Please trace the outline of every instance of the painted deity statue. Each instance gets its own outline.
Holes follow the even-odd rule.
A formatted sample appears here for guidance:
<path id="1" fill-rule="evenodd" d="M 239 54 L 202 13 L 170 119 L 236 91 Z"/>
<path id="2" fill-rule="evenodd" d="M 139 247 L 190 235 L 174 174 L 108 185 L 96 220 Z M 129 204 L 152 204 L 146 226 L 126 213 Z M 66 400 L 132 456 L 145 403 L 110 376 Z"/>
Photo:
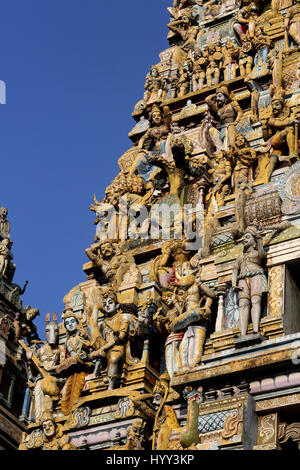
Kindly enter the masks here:
<path id="1" fill-rule="evenodd" d="M 253 166 L 257 158 L 256 151 L 251 147 L 249 145 L 246 139 L 242 134 L 238 134 L 236 138 L 236 147 L 233 151 L 233 153 L 235 164 L 233 175 L 233 184 L 236 193 L 241 183 L 248 183 L 253 181 L 254 176 Z"/>
<path id="2" fill-rule="evenodd" d="M 208 212 L 214 212 L 214 198 L 218 208 L 223 207 L 225 197 L 229 195 L 230 191 L 230 182 L 232 173 L 231 160 L 228 155 L 228 152 L 221 150 L 216 154 L 214 164 L 214 168 L 210 171 L 212 171 L 213 186 L 211 186 L 210 190 L 206 198 L 206 202 L 208 203 Z"/>
<path id="3" fill-rule="evenodd" d="M 135 262 L 134 257 L 127 254 L 122 254 L 117 244 L 109 240 L 103 240 L 90 245 L 92 246 L 85 250 L 88 257 L 103 274 L 111 286 L 117 289 L 122 283 L 125 275 L 134 268 L 134 270 L 138 272 Z"/>
<path id="4" fill-rule="evenodd" d="M 172 377 L 175 371 L 178 370 L 179 345 L 184 335 L 184 332 L 174 333 L 173 326 L 177 318 L 183 311 L 183 304 L 184 290 L 176 287 L 162 289 L 162 300 L 166 307 L 166 312 L 161 306 L 157 311 L 153 317 L 153 325 L 166 340 L 165 343 L 165 363 L 169 376 Z"/>
<path id="5" fill-rule="evenodd" d="M 164 107 L 162 111 L 157 105 L 153 105 L 149 118 L 150 122 L 150 127 L 140 140 L 138 146 L 139 152 L 136 159 L 131 166 L 130 172 L 133 176 L 136 173 L 141 176 L 146 182 L 153 181 L 155 177 L 161 170 L 150 162 L 149 157 L 154 156 L 162 155 L 166 153 L 167 139 L 170 132 L 170 127 L 172 120 L 170 111 L 168 107 Z"/>
<path id="6" fill-rule="evenodd" d="M 42 429 L 42 435 L 37 438 L 33 446 L 30 440 L 30 436 L 26 435 L 24 436 L 18 450 L 32 450 L 32 448 L 36 448 L 42 450 L 48 451 L 71 450 L 76 450 L 76 446 L 70 442 L 70 439 L 64 432 L 62 424 L 56 422 L 51 411 L 47 410 L 42 415 L 40 420 L 40 424 Z"/>
<path id="7" fill-rule="evenodd" d="M 147 104 L 151 104 L 155 102 L 159 101 L 162 95 L 162 80 L 161 80 L 159 72 L 156 66 L 152 66 L 149 74 L 147 75 L 145 85 L 145 92 L 143 101 Z"/>
<path id="8" fill-rule="evenodd" d="M 208 96 L 205 100 L 208 106 L 210 112 L 219 122 L 221 126 L 220 132 L 214 127 L 210 127 L 209 132 L 210 136 L 214 143 L 217 150 L 226 150 L 230 147 L 235 147 L 236 131 L 235 125 L 236 126 L 243 116 L 243 112 L 240 106 L 236 100 L 230 98 L 229 90 L 225 85 L 216 89 L 216 94 Z"/>
<path id="9" fill-rule="evenodd" d="M 234 29 L 239 38 L 244 33 L 248 32 L 250 38 L 253 39 L 255 36 L 255 29 L 259 15 L 259 10 L 258 3 L 251 0 L 242 0 L 242 8 L 239 9 L 237 16 L 237 23 L 234 24 Z"/>
<path id="10" fill-rule="evenodd" d="M 193 73 L 193 61 L 191 60 L 187 60 L 185 64 L 180 68 L 179 73 L 179 78 L 177 84 L 178 93 L 177 95 L 178 97 L 182 97 L 189 93 L 189 92 L 193 90 L 191 89 Z"/>
<path id="11" fill-rule="evenodd" d="M 46 327 L 45 332 L 46 342 L 43 346 L 39 348 L 36 355 L 29 351 L 27 353 L 27 359 L 34 378 L 33 390 L 34 400 L 34 407 L 35 419 L 39 420 L 44 410 L 53 410 L 53 401 L 58 399 L 59 397 L 63 382 L 50 375 L 56 371 L 56 369 L 59 364 L 64 361 L 65 357 L 64 347 L 59 344 L 59 335 L 56 312 L 53 315 L 53 322 L 50 321 L 50 315 L 48 312 L 45 319 L 46 323 Z"/>
<path id="12" fill-rule="evenodd" d="M 206 322 L 211 312 L 210 308 L 215 295 L 212 290 L 202 283 L 198 274 L 199 268 L 199 253 L 188 260 L 188 253 L 185 249 L 183 241 L 176 240 L 172 240 L 162 245 L 162 254 L 154 262 L 152 268 L 152 279 L 156 278 L 163 286 L 172 285 L 185 293 L 182 299 L 182 306 L 178 316 L 170 323 L 169 328 L 173 333 L 183 332 L 183 336 L 179 348 L 178 367 L 194 367 L 201 361 L 207 328 Z M 173 258 L 173 265 L 171 269 L 167 267 L 170 263 Z M 178 310 L 179 304 L 174 303 L 174 307 Z"/>
<path id="13" fill-rule="evenodd" d="M 202 89 L 204 85 L 206 77 L 206 67 L 208 64 L 208 55 L 206 52 L 202 52 L 199 48 L 194 53 L 193 55 L 194 59 L 194 67 L 192 80 L 193 84 L 193 91 L 197 91 Z"/>
<path id="14" fill-rule="evenodd" d="M 255 226 L 248 226 L 245 232 L 241 239 L 244 251 L 242 255 L 238 257 L 233 267 L 232 280 L 232 286 L 234 291 L 238 292 L 240 317 L 240 326 L 241 336 L 246 336 L 249 323 L 249 316 L 252 320 L 253 328 L 253 333 L 259 333 L 259 327 L 261 314 L 262 294 L 267 291 L 267 280 L 264 274 L 263 266 L 263 262 L 266 257 L 266 253 L 263 247 L 263 242 L 260 234 Z"/>
<path id="15" fill-rule="evenodd" d="M 250 78 L 254 79 L 267 74 L 269 71 L 269 63 L 270 55 L 269 55 L 272 44 L 272 41 L 269 36 L 265 34 L 262 27 L 258 26 L 255 29 L 255 36 L 251 39 L 255 52 L 253 64 L 254 66 L 250 76 Z"/>
<path id="16" fill-rule="evenodd" d="M 174 332 L 182 331 L 184 334 L 179 347 L 179 351 L 178 364 L 179 368 L 194 368 L 200 363 L 203 353 L 207 329 L 207 321 L 211 313 L 211 307 L 216 294 L 202 282 L 198 271 L 194 278 L 189 274 L 181 279 L 176 285 L 185 289 L 183 313 L 177 317 L 173 324 L 173 328 Z"/>
<path id="17" fill-rule="evenodd" d="M 67 379 L 62 392 L 61 406 L 62 412 L 66 415 L 70 414 L 72 408 L 80 396 L 84 386 L 88 368 L 92 365 L 88 363 L 89 359 L 89 353 L 91 349 L 91 344 L 81 320 L 81 315 L 75 314 L 71 308 L 66 308 L 62 315 L 66 332 L 66 340 L 64 347 L 65 360 L 57 366 L 56 371 L 60 377 L 66 377 Z"/>
<path id="18" fill-rule="evenodd" d="M 285 15 L 285 23 L 284 25 L 287 30 L 292 38 L 296 43 L 299 48 L 300 44 L 300 0 L 293 0 L 293 4 L 291 8 L 290 7 Z"/>
<path id="19" fill-rule="evenodd" d="M 225 81 L 230 80 L 236 78 L 238 67 L 238 63 L 239 49 L 234 45 L 233 41 L 229 38 L 227 38 L 225 45 L 222 49 L 223 56 L 222 65 L 224 75 L 224 79 Z"/>
<path id="20" fill-rule="evenodd" d="M 196 24 L 194 24 L 192 16 L 186 11 L 180 18 L 168 24 L 168 28 L 182 39 L 183 44 L 175 48 L 173 55 L 173 59 L 176 64 L 181 64 L 185 61 L 187 57 L 189 52 L 193 52 L 195 44 L 196 39 L 199 32 L 199 26 Z"/>
<path id="21" fill-rule="evenodd" d="M 169 393 L 169 388 L 170 378 L 167 372 L 164 372 L 156 382 L 153 391 L 153 398 L 152 402 L 156 412 L 153 429 L 152 450 L 163 450 L 167 449 L 169 439 L 173 430 L 179 428 L 179 423 L 175 412 L 171 406 L 165 404 Z"/>
<path id="22" fill-rule="evenodd" d="M 262 121 L 263 134 L 266 141 L 268 138 L 266 151 L 271 149 L 270 155 L 273 170 L 275 166 L 278 156 L 283 155 L 287 146 L 289 159 L 296 158 L 298 157 L 298 144 L 297 139 L 299 123 L 299 108 L 297 107 L 292 110 L 289 107 L 285 102 L 285 94 L 284 90 L 275 90 L 272 99 L 272 105 L 271 103 L 272 113 L 268 119 Z"/>
<path id="23" fill-rule="evenodd" d="M 206 51 L 203 54 L 205 58 L 207 54 L 208 62 L 206 69 L 206 82 L 207 86 L 211 86 L 216 85 L 220 82 L 221 76 L 221 69 L 222 65 L 221 62 L 223 56 L 221 47 L 217 45 L 209 45 Z"/>
<path id="24" fill-rule="evenodd" d="M 10 240 L 7 238 L 5 238 L 1 241 L 0 246 L 0 275 L 3 276 L 5 275 L 7 269 L 10 256 L 12 257 L 12 255 L 10 255 L 10 248 L 9 250 L 10 244 Z"/>
<path id="25" fill-rule="evenodd" d="M 248 35 L 244 34 L 241 34 L 240 38 L 241 44 L 239 51 L 238 63 L 241 77 L 246 77 L 251 74 L 253 63 L 253 56 L 251 55 L 252 49 L 253 48 L 251 40 L 250 40 Z"/>
<path id="26" fill-rule="evenodd" d="M 145 318 L 140 318 L 136 319 L 132 314 L 123 312 L 119 305 L 116 292 L 111 289 L 105 289 L 103 295 L 102 316 L 99 318 L 98 327 L 100 335 L 96 340 L 93 346 L 94 350 L 90 355 L 91 360 L 97 360 L 95 371 L 96 374 L 101 367 L 103 369 L 103 362 L 107 363 L 108 389 L 111 390 L 116 388 L 116 381 L 120 379 L 122 367 L 124 363 L 130 363 L 137 362 L 131 357 L 130 348 L 129 337 L 139 336 L 143 334 L 143 325 Z"/>
<path id="27" fill-rule="evenodd" d="M 8 220 L 7 219 L 8 209 L 4 207 L 0 207 L 0 234 L 5 238 L 10 238 L 10 224 Z"/>

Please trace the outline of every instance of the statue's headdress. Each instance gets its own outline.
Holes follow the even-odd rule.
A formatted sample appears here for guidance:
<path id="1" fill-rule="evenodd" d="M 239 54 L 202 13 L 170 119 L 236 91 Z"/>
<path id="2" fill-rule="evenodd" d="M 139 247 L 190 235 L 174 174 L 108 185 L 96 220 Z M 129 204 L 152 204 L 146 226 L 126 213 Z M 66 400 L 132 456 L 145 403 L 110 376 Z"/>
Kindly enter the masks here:
<path id="1" fill-rule="evenodd" d="M 46 421 L 53 421 L 51 422 L 55 423 L 55 418 L 54 420 L 53 414 L 51 410 L 44 410 L 39 420 L 39 423 L 42 424 Z"/>
<path id="2" fill-rule="evenodd" d="M 285 91 L 282 89 L 275 89 L 272 94 L 272 101 L 274 101 L 278 100 L 282 103 L 284 103 L 285 99 Z"/>
<path id="3" fill-rule="evenodd" d="M 63 312 L 62 315 L 62 319 L 65 320 L 67 318 L 75 317 L 79 322 L 81 319 L 81 314 L 79 313 L 75 313 L 72 308 L 68 307 L 66 307 Z"/>
<path id="4" fill-rule="evenodd" d="M 221 86 L 216 89 L 216 94 L 221 93 L 227 97 L 228 99 L 230 96 L 230 94 L 227 86 Z"/>
<path id="5" fill-rule="evenodd" d="M 150 114 L 150 118 L 152 118 L 152 117 L 155 112 L 160 112 L 158 113 L 162 114 L 162 112 L 160 108 L 157 104 L 154 104 L 151 109 Z"/>

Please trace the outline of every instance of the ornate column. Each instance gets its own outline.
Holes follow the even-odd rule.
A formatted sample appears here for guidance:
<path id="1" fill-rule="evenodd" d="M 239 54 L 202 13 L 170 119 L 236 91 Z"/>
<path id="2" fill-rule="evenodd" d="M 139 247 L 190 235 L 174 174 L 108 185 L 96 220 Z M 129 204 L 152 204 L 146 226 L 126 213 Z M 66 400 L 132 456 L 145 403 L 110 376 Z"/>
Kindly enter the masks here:
<path id="1" fill-rule="evenodd" d="M 282 316 L 284 312 L 284 296 L 285 274 L 285 265 L 278 265 L 280 266 L 275 266 L 269 269 L 268 278 L 269 287 L 268 302 L 268 307 L 267 316 Z"/>

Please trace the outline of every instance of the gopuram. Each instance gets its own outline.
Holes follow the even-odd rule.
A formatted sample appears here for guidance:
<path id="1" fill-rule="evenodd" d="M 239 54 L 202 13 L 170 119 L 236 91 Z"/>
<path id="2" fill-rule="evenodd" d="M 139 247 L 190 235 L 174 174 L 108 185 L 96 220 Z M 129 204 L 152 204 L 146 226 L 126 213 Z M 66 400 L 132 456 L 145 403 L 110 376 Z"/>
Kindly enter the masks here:
<path id="1" fill-rule="evenodd" d="M 159 62 L 151 66 L 145 81 L 145 92 L 131 114 L 137 123 L 129 134 L 133 146 L 118 160 L 120 172 L 106 189 L 104 198 L 97 193 L 89 208 L 96 214 L 96 231 L 91 230 L 91 244 L 86 249 L 87 261 L 83 268 L 87 279 L 65 294 L 63 317 L 47 314 L 45 320 L 46 342 L 39 343 L 20 325 L 19 340 L 26 362 L 31 402 L 27 416 L 28 423 L 19 446 L 20 450 L 95 450 L 207 450 L 211 449 L 272 450 L 300 449 L 300 164 L 299 160 L 300 78 L 300 0 L 253 1 L 249 0 L 175 0 L 169 8 L 168 48 L 161 53 Z"/>
<path id="2" fill-rule="evenodd" d="M 14 257 L 11 250 L 13 243 L 10 233 L 10 223 L 7 218 L 8 212 L 7 208 L 0 206 L 0 450 L 17 450 L 23 434 L 26 430 L 26 425 L 29 421 L 30 401 L 30 391 L 27 384 L 28 376 L 26 372 L 26 364 L 22 358 L 22 348 L 19 341 L 25 339 L 30 344 L 41 344 L 33 321 L 39 313 L 38 309 L 28 306 L 24 308 L 22 302 L 21 297 L 25 292 L 28 282 L 27 280 L 22 288 L 13 282 L 16 266 L 13 261 Z"/>

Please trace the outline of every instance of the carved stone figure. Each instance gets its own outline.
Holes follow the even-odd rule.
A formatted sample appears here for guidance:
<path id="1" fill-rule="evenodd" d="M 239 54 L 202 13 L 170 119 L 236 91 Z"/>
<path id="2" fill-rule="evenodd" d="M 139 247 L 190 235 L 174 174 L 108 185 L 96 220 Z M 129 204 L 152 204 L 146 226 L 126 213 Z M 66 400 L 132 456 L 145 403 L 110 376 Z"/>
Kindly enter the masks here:
<path id="1" fill-rule="evenodd" d="M 64 382 L 50 375 L 56 372 L 56 368 L 65 358 L 64 346 L 58 344 L 59 339 L 59 335 L 56 312 L 53 315 L 53 322 L 50 321 L 50 315 L 48 312 L 45 319 L 46 323 L 45 335 L 46 337 L 46 344 L 39 348 L 35 355 L 32 351 L 28 351 L 26 357 L 32 373 L 31 384 L 33 388 L 34 404 L 34 411 L 36 421 L 40 419 L 42 414 L 45 410 L 53 410 L 53 401 L 58 399 Z"/>
<path id="2" fill-rule="evenodd" d="M 237 34 L 239 38 L 243 33 L 248 32 L 250 39 L 253 39 L 255 36 L 255 29 L 259 15 L 259 10 L 256 2 L 249 0 L 243 0 L 242 3 L 243 7 L 239 9 L 237 16 L 237 23 L 234 24 L 234 29 Z"/>
<path id="3" fill-rule="evenodd" d="M 270 60 L 269 54 L 272 44 L 272 40 L 265 34 L 262 27 L 258 26 L 255 29 L 255 35 L 252 39 L 252 43 L 254 48 L 256 52 L 254 58 L 254 63 L 253 61 L 254 66 L 252 71 L 249 78 L 254 79 L 266 75 L 269 71 L 269 58 Z"/>
<path id="4" fill-rule="evenodd" d="M 30 450 L 33 448 L 40 448 L 47 451 L 70 450 L 77 450 L 74 444 L 70 442 L 70 438 L 64 433 L 63 426 L 55 421 L 52 412 L 46 410 L 42 415 L 40 421 L 42 429 L 42 433 L 41 438 L 36 440 L 36 442 L 31 442 L 30 436 L 25 435 L 19 447 L 19 450 Z"/>
<path id="5" fill-rule="evenodd" d="M 189 274 L 185 275 L 176 285 L 185 289 L 186 291 L 184 298 L 183 312 L 173 321 L 172 327 L 174 332 L 185 332 L 179 347 L 179 368 L 194 368 L 200 363 L 204 348 L 207 328 L 206 320 L 210 317 L 212 304 L 215 293 L 200 280 L 199 271 L 196 278 Z"/>
<path id="6" fill-rule="evenodd" d="M 129 135 L 138 134 L 144 132 L 148 129 L 150 124 L 148 120 L 143 114 L 140 118 L 139 122 L 135 125 Z"/>
<path id="7" fill-rule="evenodd" d="M 172 432 L 172 430 L 179 428 L 178 420 L 175 412 L 171 406 L 165 404 L 168 396 L 170 377 L 166 371 L 155 384 L 153 391 L 153 398 L 152 402 L 155 408 L 156 412 L 153 430 L 152 449 L 160 450 L 167 449 L 168 442 Z"/>
<path id="8" fill-rule="evenodd" d="M 10 255 L 10 248 L 9 250 L 10 244 L 10 240 L 7 238 L 5 238 L 1 241 L 0 246 L 0 275 L 3 276 L 5 275 L 8 265 L 9 260 L 12 255 Z"/>
<path id="9" fill-rule="evenodd" d="M 292 38 L 296 43 L 299 48 L 300 44 L 300 1 L 298 0 L 293 0 L 293 5 L 292 7 L 288 9 L 287 13 L 285 15 L 285 21 L 284 25 L 287 30 Z"/>
<path id="10" fill-rule="evenodd" d="M 243 116 L 243 112 L 240 106 L 236 100 L 232 100 L 227 87 L 223 86 L 216 89 L 216 94 L 208 96 L 205 100 L 208 106 L 210 113 L 220 122 L 221 128 L 220 132 L 216 128 L 212 127 L 209 130 L 210 135 L 218 150 L 226 150 L 230 147 L 235 147 L 236 131 L 235 125 L 236 126 Z"/>
<path id="11" fill-rule="evenodd" d="M 205 82 L 206 76 L 206 67 L 208 63 L 208 55 L 207 51 L 203 51 L 200 49 L 198 49 L 194 51 L 193 56 L 194 61 L 193 74 L 192 81 L 193 87 L 193 91 L 197 91 L 203 88 Z"/>
<path id="12" fill-rule="evenodd" d="M 86 253 L 89 258 L 104 275 L 110 285 L 117 289 L 118 289 L 121 284 L 126 273 L 132 269 L 132 265 L 137 270 L 133 256 L 122 254 L 117 244 L 109 240 L 105 240 L 92 244 L 90 248 L 86 249 Z"/>
<path id="13" fill-rule="evenodd" d="M 234 291 L 238 292 L 239 302 L 241 336 L 246 336 L 249 323 L 249 316 L 252 320 L 253 328 L 253 333 L 259 333 L 259 328 L 261 313 L 262 294 L 267 291 L 267 280 L 264 274 L 263 265 L 263 261 L 266 257 L 266 253 L 263 247 L 263 242 L 260 234 L 255 226 L 248 226 L 245 232 L 241 239 L 244 248 L 244 252 L 236 261 L 233 267 L 232 280 L 232 286 Z"/>
<path id="14" fill-rule="evenodd" d="M 5 238 L 10 238 L 10 224 L 8 220 L 7 219 L 8 209 L 4 207 L 0 207 L 0 234 Z"/>
<path id="15" fill-rule="evenodd" d="M 185 60 L 189 52 L 193 52 L 196 38 L 199 32 L 199 26 L 194 24 L 193 20 L 191 16 L 188 12 L 185 12 L 180 18 L 168 24 L 168 28 L 182 39 L 183 43 L 181 46 L 177 46 L 176 50 L 173 55 L 173 59 L 176 64 L 182 64 Z"/>
<path id="16" fill-rule="evenodd" d="M 269 139 L 268 142 L 268 146 L 267 150 L 271 148 L 271 157 L 275 158 L 273 169 L 274 169 L 276 163 L 276 157 L 284 154 L 286 144 L 288 149 L 288 155 L 289 159 L 296 158 L 298 157 L 298 137 L 299 119 L 298 121 L 299 112 L 298 108 L 294 108 L 293 112 L 285 102 L 285 94 L 284 90 L 276 90 L 272 97 L 272 115 L 267 119 L 262 122 L 265 140 Z"/>
<path id="17" fill-rule="evenodd" d="M 225 81 L 230 80 L 236 78 L 238 67 L 238 62 L 237 62 L 239 54 L 239 50 L 234 44 L 233 42 L 229 37 L 226 41 L 225 45 L 222 49 L 223 56 L 222 63 L 223 72 Z"/>
<path id="18" fill-rule="evenodd" d="M 206 198 L 206 202 L 208 203 L 208 212 L 214 212 L 214 197 L 218 208 L 223 207 L 225 198 L 230 192 L 230 182 L 232 173 L 231 160 L 227 152 L 221 150 L 216 154 L 214 166 L 212 170 L 211 169 L 212 175 L 213 183 Z"/>
<path id="19" fill-rule="evenodd" d="M 154 105 L 149 116 L 150 120 L 150 130 L 149 128 L 140 140 L 138 145 L 139 153 L 132 165 L 129 173 L 133 175 L 136 173 L 142 176 L 146 182 L 153 181 L 154 179 L 161 170 L 154 165 L 149 160 L 150 155 L 156 156 L 165 154 L 166 150 L 167 139 L 170 132 L 170 127 L 172 120 L 170 111 L 168 107 L 164 107 L 162 111 L 157 105 Z"/>
<path id="20" fill-rule="evenodd" d="M 209 55 L 208 60 L 208 65 L 206 69 L 206 83 L 208 87 L 210 87 L 214 85 L 217 85 L 220 81 L 220 69 L 219 65 L 215 60 L 214 55 Z"/>
<path id="21" fill-rule="evenodd" d="M 247 140 L 243 135 L 239 134 L 236 138 L 236 148 L 233 152 L 235 163 L 234 171 L 233 176 L 233 184 L 235 188 L 235 192 L 237 192 L 238 188 L 241 183 L 248 183 L 253 181 L 254 177 L 253 165 L 257 158 L 256 151 L 251 147 L 247 144 Z"/>
<path id="22" fill-rule="evenodd" d="M 182 97 L 192 91 L 192 86 L 193 68 L 193 64 L 192 60 L 187 60 L 185 64 L 180 68 L 179 73 L 179 78 L 177 83 L 178 93 L 177 97 Z"/>
<path id="23" fill-rule="evenodd" d="M 66 332 L 66 341 L 64 345 L 64 350 L 65 360 L 56 367 L 57 374 L 61 377 L 68 377 L 62 390 L 61 407 L 62 412 L 66 415 L 70 414 L 72 408 L 75 404 L 80 396 L 83 389 L 88 369 L 92 364 L 88 364 L 89 358 L 89 353 L 91 349 L 91 344 L 87 334 L 82 323 L 80 314 L 75 314 L 71 308 L 66 308 L 62 315 Z"/>
<path id="24" fill-rule="evenodd" d="M 244 34 L 241 34 L 240 39 L 241 43 L 242 43 L 239 49 L 239 58 L 238 65 L 239 63 L 240 76 L 243 77 L 248 77 L 250 74 L 252 70 L 253 62 L 253 57 L 251 54 L 253 48 L 252 43 L 249 39 L 248 35 Z"/>
<path id="25" fill-rule="evenodd" d="M 39 342 L 39 337 L 37 333 L 37 329 L 33 322 L 36 317 L 40 315 L 39 309 L 35 308 L 30 308 L 32 307 L 28 306 L 23 311 L 18 313 L 14 321 L 15 335 L 17 341 L 21 339 L 25 338 L 30 346 L 32 342 Z"/>
<path id="26" fill-rule="evenodd" d="M 200 362 L 206 335 L 206 328 L 205 321 L 209 317 L 212 300 L 215 296 L 212 290 L 202 283 L 198 274 L 195 273 L 199 270 L 199 254 L 196 254 L 190 261 L 188 258 L 188 252 L 184 249 L 184 241 L 172 240 L 162 245 L 162 254 L 154 262 L 152 268 L 152 278 L 158 279 L 161 284 L 165 286 L 171 282 L 171 285 L 185 292 L 182 301 L 182 305 L 170 298 L 170 302 L 173 303 L 179 314 L 176 316 L 176 311 L 172 312 L 172 317 L 175 317 L 168 325 L 169 330 L 173 333 L 183 332 L 184 334 L 179 347 L 179 367 L 194 367 Z M 166 268 L 172 259 L 173 259 L 173 268 Z"/>
<path id="27" fill-rule="evenodd" d="M 156 66 L 152 66 L 150 72 L 147 76 L 145 86 L 144 103 L 149 104 L 159 101 L 162 95 L 162 80 L 161 80 L 159 72 Z"/>
<path id="28" fill-rule="evenodd" d="M 123 313 L 118 302 L 116 292 L 111 289 L 106 289 L 103 294 L 103 305 L 102 309 L 103 315 L 99 320 L 99 328 L 100 336 L 92 347 L 96 350 L 90 353 L 90 359 L 100 359 L 96 367 L 96 372 L 101 365 L 101 358 L 105 360 L 107 364 L 108 390 L 115 389 L 117 380 L 120 378 L 122 366 L 124 362 L 132 362 L 130 351 L 129 335 L 133 336 L 142 332 L 142 324 L 145 318 L 134 320 L 133 314 Z"/>

